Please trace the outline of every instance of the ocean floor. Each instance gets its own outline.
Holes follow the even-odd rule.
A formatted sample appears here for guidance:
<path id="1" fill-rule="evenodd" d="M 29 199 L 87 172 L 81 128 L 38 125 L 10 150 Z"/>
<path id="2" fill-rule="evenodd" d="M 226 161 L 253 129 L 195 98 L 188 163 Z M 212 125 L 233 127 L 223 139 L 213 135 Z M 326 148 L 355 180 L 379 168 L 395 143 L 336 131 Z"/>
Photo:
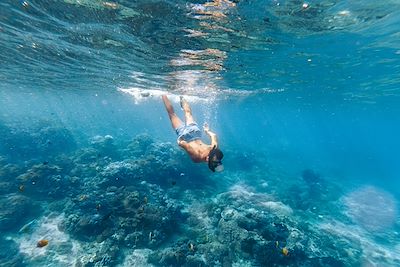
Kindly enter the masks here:
<path id="1" fill-rule="evenodd" d="M 5 141 L 0 147 L 0 229 L 1 233 L 0 266 L 382 266 L 400 266 L 400 222 L 397 211 L 397 201 L 388 193 L 372 185 L 347 185 L 332 182 L 333 178 L 305 167 L 295 178 L 269 163 L 264 154 L 254 155 L 225 149 L 226 171 L 216 174 L 210 173 L 205 165 L 193 164 L 176 144 L 156 141 L 146 134 L 139 135 L 130 140 L 117 140 L 109 135 L 92 137 L 80 144 L 66 129 L 46 125 L 34 130 L 22 130 L 2 125 L 0 131 Z M 48 245 L 37 245 L 40 240 Z M 230 166 L 229 162 L 240 162 Z"/>

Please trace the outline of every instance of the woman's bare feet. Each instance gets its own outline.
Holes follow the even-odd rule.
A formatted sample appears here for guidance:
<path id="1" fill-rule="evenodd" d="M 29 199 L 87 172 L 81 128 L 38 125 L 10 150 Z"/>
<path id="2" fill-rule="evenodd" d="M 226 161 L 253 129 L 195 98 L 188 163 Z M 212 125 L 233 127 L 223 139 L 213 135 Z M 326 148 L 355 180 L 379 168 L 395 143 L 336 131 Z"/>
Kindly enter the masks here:
<path id="1" fill-rule="evenodd" d="M 186 111 L 190 110 L 189 104 L 188 103 L 184 98 L 183 96 L 180 96 L 180 105 L 183 110 Z"/>

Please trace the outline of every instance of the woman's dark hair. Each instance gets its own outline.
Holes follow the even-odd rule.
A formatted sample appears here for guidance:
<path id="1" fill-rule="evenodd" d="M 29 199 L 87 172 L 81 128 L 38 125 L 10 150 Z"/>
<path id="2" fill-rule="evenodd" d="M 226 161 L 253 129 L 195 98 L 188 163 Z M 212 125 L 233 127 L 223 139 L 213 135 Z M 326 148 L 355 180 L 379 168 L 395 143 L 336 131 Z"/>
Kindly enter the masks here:
<path id="1" fill-rule="evenodd" d="M 222 151 L 215 146 L 214 146 L 212 150 L 210 152 L 208 158 L 208 166 L 211 171 L 215 172 L 216 167 L 220 165 L 222 165 L 222 161 L 223 155 Z"/>

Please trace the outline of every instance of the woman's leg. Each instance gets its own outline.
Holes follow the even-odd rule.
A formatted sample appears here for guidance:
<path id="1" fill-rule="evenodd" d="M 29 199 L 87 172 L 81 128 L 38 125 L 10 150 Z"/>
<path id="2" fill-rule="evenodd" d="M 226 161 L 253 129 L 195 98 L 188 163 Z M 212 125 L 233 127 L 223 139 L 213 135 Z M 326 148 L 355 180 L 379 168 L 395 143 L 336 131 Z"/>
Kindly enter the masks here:
<path id="1" fill-rule="evenodd" d="M 193 118 L 191 109 L 187 101 L 181 96 L 180 98 L 180 102 L 181 106 L 184 111 L 186 124 L 187 125 L 191 123 L 194 123 L 194 119 Z"/>
<path id="2" fill-rule="evenodd" d="M 173 107 L 170 102 L 167 96 L 166 95 L 162 95 L 162 99 L 164 103 L 166 109 L 168 113 L 172 126 L 174 130 L 179 127 L 182 123 L 182 122 L 179 117 L 175 114 Z"/>

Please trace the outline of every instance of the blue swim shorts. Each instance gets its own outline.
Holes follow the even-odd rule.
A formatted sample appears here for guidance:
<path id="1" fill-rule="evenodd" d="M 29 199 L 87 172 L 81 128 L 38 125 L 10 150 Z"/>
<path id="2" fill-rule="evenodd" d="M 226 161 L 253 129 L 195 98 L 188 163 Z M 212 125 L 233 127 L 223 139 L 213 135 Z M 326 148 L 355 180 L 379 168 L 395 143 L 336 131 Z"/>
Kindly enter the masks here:
<path id="1" fill-rule="evenodd" d="M 194 122 L 187 125 L 182 124 L 182 125 L 175 129 L 176 133 L 178 136 L 178 141 L 181 140 L 185 140 L 183 141 L 189 142 L 200 139 L 201 137 L 201 131 L 198 126 L 198 124 Z"/>

